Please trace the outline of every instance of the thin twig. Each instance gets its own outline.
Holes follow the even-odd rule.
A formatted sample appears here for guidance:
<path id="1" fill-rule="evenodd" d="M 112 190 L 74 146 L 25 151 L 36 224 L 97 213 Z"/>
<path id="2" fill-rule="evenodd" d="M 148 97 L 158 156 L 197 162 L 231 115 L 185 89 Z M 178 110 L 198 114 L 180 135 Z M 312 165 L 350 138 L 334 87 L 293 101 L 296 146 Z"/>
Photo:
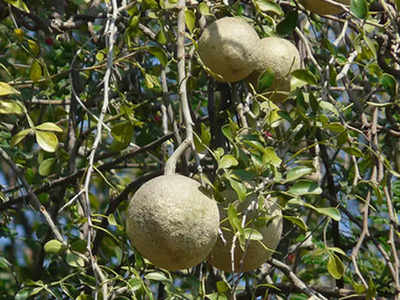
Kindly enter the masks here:
<path id="1" fill-rule="evenodd" d="M 10 167 L 18 178 L 21 180 L 22 184 L 27 192 L 30 200 L 34 208 L 42 213 L 47 222 L 54 234 L 57 239 L 65 245 L 67 245 L 62 235 L 44 206 L 40 202 L 40 201 L 36 195 L 27 181 L 23 173 L 4 150 L 0 147 L 0 154 L 3 159 Z"/>
<path id="2" fill-rule="evenodd" d="M 184 124 L 186 129 L 186 137 L 184 141 L 180 144 L 173 154 L 167 161 L 165 165 L 165 175 L 169 175 L 175 173 L 176 165 L 178 158 L 183 154 L 187 147 L 191 146 L 194 150 L 193 137 L 193 127 L 192 129 L 193 122 L 191 117 L 190 110 L 188 102 L 186 84 L 187 79 L 185 69 L 185 49 L 184 45 L 185 37 L 185 6 L 186 8 L 185 0 L 179 0 L 178 5 L 179 12 L 178 17 L 177 57 L 179 93 L 181 107 L 184 120 Z"/>

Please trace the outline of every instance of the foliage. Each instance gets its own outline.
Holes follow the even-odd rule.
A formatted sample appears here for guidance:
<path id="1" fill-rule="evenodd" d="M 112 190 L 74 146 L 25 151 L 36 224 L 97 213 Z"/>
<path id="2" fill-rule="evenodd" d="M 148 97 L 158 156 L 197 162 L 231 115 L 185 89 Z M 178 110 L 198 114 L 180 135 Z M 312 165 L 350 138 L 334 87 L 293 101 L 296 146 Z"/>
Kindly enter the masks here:
<path id="1" fill-rule="evenodd" d="M 337 16 L 319 16 L 306 11 L 297 0 L 204 1 L 150 0 L 124 1 L 0 0 L 0 299 L 230 299 L 250 299 L 261 296 L 265 299 L 334 299 L 351 295 L 360 299 L 400 299 L 399 257 L 400 161 L 399 50 L 400 4 L 398 0 L 353 0 L 345 12 Z M 190 123 L 182 105 L 185 96 L 189 101 L 194 133 L 194 149 L 188 150 L 178 161 L 177 172 L 198 178 L 221 205 L 226 205 L 223 190 L 233 189 L 239 201 L 254 193 L 261 200 L 273 198 L 278 200 L 284 214 L 284 232 L 279 246 L 268 265 L 248 273 L 230 274 L 213 269 L 206 261 L 191 269 L 172 272 L 157 268 L 136 251 L 124 232 L 127 204 L 133 192 L 146 181 L 163 173 L 165 162 L 186 137 Z M 273 103 L 261 92 L 257 94 L 245 81 L 229 84 L 216 81 L 207 72 L 197 53 L 197 41 L 204 25 L 224 16 L 241 16 L 253 26 L 260 37 L 279 36 L 292 41 L 300 51 L 303 67 L 293 73 L 291 91 L 285 103 Z M 231 209 L 228 217 L 239 238 L 241 247 L 245 248 L 246 225 L 239 213 Z M 178 25 L 185 25 L 184 45 L 180 45 Z M 262 85 L 269 86 L 273 74 L 263 74 Z"/>

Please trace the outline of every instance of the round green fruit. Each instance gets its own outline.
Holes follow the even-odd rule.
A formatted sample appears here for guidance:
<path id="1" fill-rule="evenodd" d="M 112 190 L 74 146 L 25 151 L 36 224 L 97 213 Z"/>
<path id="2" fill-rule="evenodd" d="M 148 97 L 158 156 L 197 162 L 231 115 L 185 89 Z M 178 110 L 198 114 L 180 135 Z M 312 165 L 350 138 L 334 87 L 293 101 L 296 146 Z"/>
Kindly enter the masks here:
<path id="1" fill-rule="evenodd" d="M 201 186 L 196 180 L 180 175 L 164 175 L 152 179 L 141 186 L 130 200 L 127 213 L 126 230 L 128 236 L 140 254 L 158 267 L 170 270 L 177 270 L 195 266 L 206 258 L 213 247 L 216 241 L 219 224 L 219 214 L 216 202 L 208 197 L 200 190 Z"/>
<path id="2" fill-rule="evenodd" d="M 267 71 L 271 72 L 273 75 L 273 80 L 268 89 L 267 96 L 273 101 L 281 101 L 285 99 L 290 91 L 290 82 L 291 78 L 290 73 L 300 68 L 300 55 L 294 44 L 287 40 L 277 37 L 268 37 L 260 40 L 258 47 L 261 50 L 259 55 L 255 70 L 249 77 L 248 79 L 257 90 L 259 80 L 263 74 Z"/>
<path id="3" fill-rule="evenodd" d="M 343 8 L 338 5 L 333 4 L 327 2 L 323 0 L 299 0 L 302 5 L 308 10 L 319 15 L 333 15 L 342 13 L 344 11 Z M 342 3 L 346 5 L 350 5 L 350 0 L 334 0 L 337 2 Z"/>
<path id="4" fill-rule="evenodd" d="M 232 269 L 232 257 L 231 253 L 234 236 L 232 229 L 224 211 L 220 212 L 222 221 L 221 228 L 225 243 L 219 236 L 214 247 L 209 256 L 208 261 L 213 266 L 226 272 L 247 272 L 258 268 L 268 260 L 278 245 L 282 234 L 282 214 L 281 210 L 276 202 L 265 200 L 263 209 L 253 210 L 249 211 L 246 217 L 246 227 L 256 229 L 262 236 L 262 240 L 247 239 L 245 245 L 245 251 L 243 252 L 239 244 L 239 240 L 237 238 L 234 249 L 234 265 Z M 253 196 L 240 203 L 234 202 L 237 207 L 237 211 L 243 214 L 250 205 L 254 205 L 257 201 Z M 266 212 L 260 217 L 260 211 Z"/>
<path id="5" fill-rule="evenodd" d="M 257 60 L 257 46 L 260 39 L 252 26 L 242 19 L 238 17 L 225 17 L 212 23 L 205 28 L 198 42 L 198 48 L 199 54 L 203 62 L 211 71 L 218 81 L 235 82 L 244 79 L 253 71 Z"/>

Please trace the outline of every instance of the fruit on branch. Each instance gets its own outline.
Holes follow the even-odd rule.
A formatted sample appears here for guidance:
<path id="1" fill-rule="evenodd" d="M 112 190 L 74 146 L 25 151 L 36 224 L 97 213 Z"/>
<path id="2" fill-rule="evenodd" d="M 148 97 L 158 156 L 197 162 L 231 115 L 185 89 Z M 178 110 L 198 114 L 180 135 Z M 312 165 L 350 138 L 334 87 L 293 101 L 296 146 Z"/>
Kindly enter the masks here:
<path id="1" fill-rule="evenodd" d="M 259 80 L 266 71 L 270 72 L 273 76 L 273 80 L 270 86 L 269 86 L 267 95 L 271 100 L 280 101 L 285 99 L 290 91 L 290 73 L 300 68 L 300 55 L 294 44 L 285 39 L 277 37 L 268 37 L 260 40 L 258 48 L 261 50 L 257 62 L 255 71 L 248 78 L 255 88 L 257 88 Z"/>
<path id="2" fill-rule="evenodd" d="M 192 267 L 205 259 L 215 244 L 219 225 L 219 212 L 216 202 L 208 197 L 200 190 L 201 186 L 196 180 L 180 175 L 175 174 L 156 177 L 142 185 L 136 192 L 130 201 L 127 212 L 126 231 L 128 236 L 141 255 L 149 260 L 156 266 L 170 270 L 177 270 Z"/>
<path id="3" fill-rule="evenodd" d="M 256 197 L 250 197 L 239 204 L 237 200 L 233 202 L 237 206 L 237 210 L 243 216 L 248 208 L 251 207 L 246 216 L 246 228 L 251 228 L 257 230 L 262 236 L 262 240 L 258 240 L 252 239 L 251 235 L 245 240 L 244 247 L 245 252 L 240 247 L 238 237 L 235 242 L 234 253 L 234 268 L 232 268 L 232 246 L 234 238 L 234 233 L 227 217 L 225 211 L 221 211 L 221 224 L 220 226 L 225 243 L 219 235 L 215 245 L 208 258 L 208 262 L 215 267 L 226 272 L 245 272 L 253 270 L 259 267 L 269 259 L 280 242 L 282 231 L 282 213 L 277 203 L 271 200 L 265 200 L 262 208 L 257 209 L 253 206 L 259 202 Z M 256 233 L 254 233 L 253 239 Z"/>
<path id="4" fill-rule="evenodd" d="M 323 16 L 324 15 L 329 15 L 329 14 L 333 15 L 342 13 L 344 11 L 342 7 L 341 6 L 330 3 L 323 0 L 299 0 L 302 5 L 308 10 L 312 12 Z M 335 0 L 335 2 L 337 2 L 342 3 L 346 5 L 350 5 L 350 0 Z"/>
<path id="5" fill-rule="evenodd" d="M 253 71 L 257 61 L 257 57 L 259 38 L 252 26 L 242 19 L 237 17 L 224 17 L 207 26 L 204 30 L 198 42 L 198 48 L 199 54 L 203 62 L 211 71 L 219 81 L 234 82 L 244 79 Z"/>

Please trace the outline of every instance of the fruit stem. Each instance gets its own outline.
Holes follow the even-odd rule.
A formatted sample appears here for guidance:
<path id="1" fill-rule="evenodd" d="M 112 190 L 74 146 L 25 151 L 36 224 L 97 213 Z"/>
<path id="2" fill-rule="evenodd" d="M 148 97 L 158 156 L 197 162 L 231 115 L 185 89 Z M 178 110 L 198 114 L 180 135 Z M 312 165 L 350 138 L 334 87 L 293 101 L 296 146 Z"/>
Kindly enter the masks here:
<path id="1" fill-rule="evenodd" d="M 170 157 L 167 161 L 165 166 L 164 173 L 166 175 L 170 175 L 175 173 L 176 165 L 178 159 L 184 152 L 189 145 L 194 149 L 193 136 L 193 130 L 192 126 L 193 122 L 191 117 L 187 94 L 186 84 L 187 80 L 185 72 L 185 48 L 184 46 L 186 25 L 185 22 L 185 9 L 186 7 L 185 0 L 179 0 L 178 6 L 179 10 L 178 17 L 178 27 L 177 46 L 178 74 L 179 90 L 180 104 L 183 116 L 185 128 L 186 128 L 186 138 Z"/>

